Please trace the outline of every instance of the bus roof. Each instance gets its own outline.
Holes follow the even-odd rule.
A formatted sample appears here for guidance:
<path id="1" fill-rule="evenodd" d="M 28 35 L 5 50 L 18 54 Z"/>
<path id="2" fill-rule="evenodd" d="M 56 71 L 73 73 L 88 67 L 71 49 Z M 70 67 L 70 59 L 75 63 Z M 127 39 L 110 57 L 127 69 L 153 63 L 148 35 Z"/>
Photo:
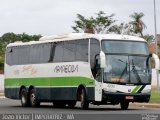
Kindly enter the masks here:
<path id="1" fill-rule="evenodd" d="M 70 33 L 72 34 L 57 35 L 45 36 L 40 38 L 39 41 L 22 42 L 18 41 L 13 43 L 8 44 L 7 47 L 14 46 L 28 45 L 35 44 L 44 43 L 51 42 L 56 41 L 54 42 L 63 41 L 74 40 L 89 38 L 94 38 L 100 41 L 104 39 L 111 40 L 121 40 L 130 41 L 134 41 L 147 42 L 144 39 L 139 37 L 127 35 L 113 34 L 96 34 L 80 33 Z"/>

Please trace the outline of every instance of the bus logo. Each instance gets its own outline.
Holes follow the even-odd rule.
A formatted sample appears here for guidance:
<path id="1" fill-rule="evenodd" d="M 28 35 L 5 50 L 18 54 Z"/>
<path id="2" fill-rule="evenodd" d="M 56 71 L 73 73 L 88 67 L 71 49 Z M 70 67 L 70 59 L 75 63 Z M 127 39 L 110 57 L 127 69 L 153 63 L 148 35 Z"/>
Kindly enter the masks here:
<path id="1" fill-rule="evenodd" d="M 131 92 L 131 89 L 128 89 L 128 92 Z"/>
<path id="2" fill-rule="evenodd" d="M 57 73 L 71 73 L 78 72 L 78 65 L 60 65 L 62 66 L 58 65 L 54 68 L 54 72 Z"/>

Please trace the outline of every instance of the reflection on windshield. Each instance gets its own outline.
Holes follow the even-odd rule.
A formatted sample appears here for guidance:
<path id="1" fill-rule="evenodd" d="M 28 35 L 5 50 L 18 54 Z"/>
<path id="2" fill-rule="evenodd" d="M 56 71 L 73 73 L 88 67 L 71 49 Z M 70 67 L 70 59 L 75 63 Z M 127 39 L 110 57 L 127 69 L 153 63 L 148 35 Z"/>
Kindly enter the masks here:
<path id="1" fill-rule="evenodd" d="M 143 56 L 138 56 L 120 55 L 107 55 L 106 60 L 107 58 L 106 64 L 106 68 L 104 68 L 104 82 L 125 83 L 144 83 L 146 84 L 151 82 L 151 74 L 149 62 L 149 57 L 147 55 Z"/>

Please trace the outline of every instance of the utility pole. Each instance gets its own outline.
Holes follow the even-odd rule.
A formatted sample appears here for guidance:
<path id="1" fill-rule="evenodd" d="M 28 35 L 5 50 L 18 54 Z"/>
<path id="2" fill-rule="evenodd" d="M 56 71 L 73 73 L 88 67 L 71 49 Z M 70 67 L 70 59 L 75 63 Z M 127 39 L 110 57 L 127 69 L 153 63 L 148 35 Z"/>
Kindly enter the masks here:
<path id="1" fill-rule="evenodd" d="M 157 40 L 157 29 L 156 16 L 156 1 L 154 0 L 154 18 L 155 32 L 155 54 L 158 55 L 158 51 Z M 156 73 L 157 83 L 157 88 L 158 92 L 160 92 L 159 85 L 159 70 L 156 69 Z"/>
<path id="2" fill-rule="evenodd" d="M 156 1 L 154 0 L 154 19 L 155 33 L 155 54 L 158 55 L 157 41 L 157 28 L 156 15 Z"/>

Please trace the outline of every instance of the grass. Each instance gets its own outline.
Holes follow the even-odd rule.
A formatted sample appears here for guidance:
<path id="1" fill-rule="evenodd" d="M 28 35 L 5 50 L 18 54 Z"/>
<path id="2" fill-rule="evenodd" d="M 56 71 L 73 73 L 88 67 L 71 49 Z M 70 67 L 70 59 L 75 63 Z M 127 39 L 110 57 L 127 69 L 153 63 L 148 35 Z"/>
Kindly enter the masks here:
<path id="1" fill-rule="evenodd" d="M 151 94 L 150 103 L 160 103 L 160 90 L 159 92 L 156 90 L 152 90 Z"/>

